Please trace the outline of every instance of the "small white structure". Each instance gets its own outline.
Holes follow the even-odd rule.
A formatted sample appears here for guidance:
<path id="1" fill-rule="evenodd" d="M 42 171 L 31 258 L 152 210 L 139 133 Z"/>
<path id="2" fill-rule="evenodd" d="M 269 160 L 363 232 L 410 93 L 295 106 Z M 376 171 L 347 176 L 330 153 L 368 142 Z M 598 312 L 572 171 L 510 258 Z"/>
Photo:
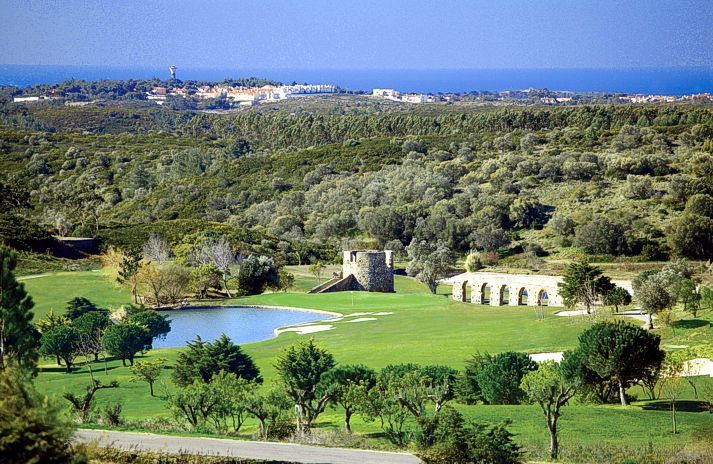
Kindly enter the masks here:
<path id="1" fill-rule="evenodd" d="M 13 100 L 14 103 L 33 102 L 43 101 L 45 100 L 49 100 L 52 98 L 42 95 L 44 96 L 34 96 L 18 97 L 14 97 Z"/>
<path id="2" fill-rule="evenodd" d="M 432 96 L 424 94 L 420 94 L 410 93 L 411 94 L 406 94 L 401 97 L 402 101 L 410 103 L 429 103 L 434 102 L 434 98 Z"/>

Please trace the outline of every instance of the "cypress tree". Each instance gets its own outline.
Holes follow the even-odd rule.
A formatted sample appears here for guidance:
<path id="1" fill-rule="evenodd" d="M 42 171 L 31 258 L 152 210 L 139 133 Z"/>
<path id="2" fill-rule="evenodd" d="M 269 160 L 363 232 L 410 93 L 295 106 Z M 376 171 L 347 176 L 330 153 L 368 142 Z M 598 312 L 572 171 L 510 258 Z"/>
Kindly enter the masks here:
<path id="1" fill-rule="evenodd" d="M 33 316 L 32 309 L 34 305 L 31 298 L 24 289 L 24 285 L 16 280 L 14 273 L 17 263 L 17 253 L 5 246 L 0 246 L 0 369 L 4 369 L 12 364 L 21 367 L 35 368 L 38 357 L 37 349 L 39 333 L 31 323 Z"/>

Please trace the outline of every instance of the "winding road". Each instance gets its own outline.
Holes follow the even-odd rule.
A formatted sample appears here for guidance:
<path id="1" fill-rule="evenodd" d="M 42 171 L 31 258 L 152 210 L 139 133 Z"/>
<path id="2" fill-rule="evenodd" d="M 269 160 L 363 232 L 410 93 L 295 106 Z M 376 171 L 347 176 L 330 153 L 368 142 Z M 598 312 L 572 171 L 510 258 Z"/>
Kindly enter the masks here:
<path id="1" fill-rule="evenodd" d="M 184 437 L 132 432 L 80 429 L 75 433 L 75 441 L 80 442 L 94 442 L 103 447 L 172 453 L 212 455 L 283 461 L 294 463 L 324 464 L 419 464 L 420 460 L 412 454 L 339 448 L 329 448 L 287 443 L 262 442 L 198 437 Z"/>

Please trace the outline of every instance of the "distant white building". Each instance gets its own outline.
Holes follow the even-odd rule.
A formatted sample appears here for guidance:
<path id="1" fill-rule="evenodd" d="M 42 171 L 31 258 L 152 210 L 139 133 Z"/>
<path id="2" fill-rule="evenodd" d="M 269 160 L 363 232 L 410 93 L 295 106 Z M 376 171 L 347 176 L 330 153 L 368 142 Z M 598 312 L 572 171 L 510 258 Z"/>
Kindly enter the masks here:
<path id="1" fill-rule="evenodd" d="M 47 96 L 27 96 L 25 97 L 15 97 L 13 98 L 13 102 L 17 103 L 28 102 L 36 102 L 41 101 L 48 100 L 51 98 Z"/>
<path id="2" fill-rule="evenodd" d="M 406 94 L 401 97 L 402 101 L 410 103 L 427 103 L 434 102 L 434 98 L 432 96 L 423 94 L 417 94 L 409 93 L 411 94 Z"/>
<path id="3" fill-rule="evenodd" d="M 394 89 L 373 89 L 372 94 L 374 96 L 385 98 L 396 99 L 400 97 L 400 92 Z"/>

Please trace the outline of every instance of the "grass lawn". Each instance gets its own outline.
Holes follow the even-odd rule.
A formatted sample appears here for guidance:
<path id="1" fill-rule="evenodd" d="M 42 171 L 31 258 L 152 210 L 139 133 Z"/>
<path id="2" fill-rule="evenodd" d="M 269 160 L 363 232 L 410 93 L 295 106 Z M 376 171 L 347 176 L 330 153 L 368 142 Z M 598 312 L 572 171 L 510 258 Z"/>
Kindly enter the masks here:
<path id="1" fill-rule="evenodd" d="M 51 309 L 57 313 L 63 313 L 66 307 L 66 303 L 73 298 L 79 296 L 87 298 L 101 307 L 114 308 L 131 302 L 130 291 L 111 282 L 107 272 L 103 270 L 94 271 L 61 272 L 21 277 L 17 278 L 25 285 L 27 291 L 32 297 L 35 304 L 34 311 L 34 320 L 42 319 Z"/>
<path id="2" fill-rule="evenodd" d="M 335 329 L 313 334 L 314 338 L 332 352 L 339 363 L 363 363 L 377 369 L 391 363 L 406 362 L 447 364 L 460 369 L 470 355 L 477 351 L 498 352 L 508 350 L 535 352 L 561 351 L 576 346 L 578 334 L 591 323 L 583 319 L 553 316 L 554 309 L 547 310 L 544 320 L 539 321 L 531 308 L 491 307 L 455 302 L 446 295 L 448 288 L 441 288 L 438 295 L 431 295 L 423 285 L 409 278 L 396 276 L 396 294 L 353 292 L 312 295 L 304 293 L 279 293 L 234 299 L 223 303 L 291 306 L 327 310 L 346 315 L 359 312 L 381 312 L 390 314 L 372 316 L 378 320 L 354 323 L 344 320 L 331 322 Z M 713 427 L 713 415 L 696 410 L 679 412 L 682 433 L 673 437 L 668 431 L 671 416 L 665 406 L 642 401 L 628 408 L 613 406 L 568 406 L 562 420 L 562 443 L 566 446 L 607 442 L 629 445 L 643 446 L 652 441 L 663 444 L 684 443 L 709 434 Z M 36 314 L 41 315 L 51 308 L 61 310 L 67 300 L 75 296 L 84 296 L 103 306 L 116 306 L 130 301 L 128 293 L 112 284 L 102 271 L 53 274 L 24 281 L 36 302 Z M 106 381 L 119 380 L 120 389 L 99 391 L 96 398 L 100 407 L 119 400 L 123 402 L 125 418 L 135 420 L 169 415 L 161 398 L 150 398 L 147 384 L 131 382 L 129 369 L 110 359 L 106 377 L 101 363 L 93 364 L 95 376 Z M 548 439 L 541 414 L 536 406 L 459 406 L 468 416 L 481 421 L 513 420 L 512 429 L 522 444 L 544 447 Z M 86 366 L 79 367 L 70 375 L 50 360 L 45 360 L 37 382 L 42 391 L 57 395 L 67 391 L 81 392 L 89 380 Z M 284 347 L 304 337 L 290 332 L 278 337 L 243 346 L 254 358 L 268 384 L 275 379 L 274 361 Z M 712 339 L 711 326 L 697 323 L 676 329 L 676 339 Z M 289 269 L 296 274 L 297 288 L 303 291 L 320 282 L 302 267 Z M 180 349 L 149 350 L 147 358 L 164 357 L 171 366 Z M 319 420 L 320 426 L 341 424 L 340 412 L 327 411 Z M 366 424 L 355 417 L 355 431 L 378 433 L 377 424 Z M 161 379 L 166 388 L 172 388 L 168 370 Z M 663 334 L 667 344 L 670 330 L 666 329 Z M 254 427 L 249 422 L 246 433 Z M 709 321 L 709 314 L 700 320 Z"/>

